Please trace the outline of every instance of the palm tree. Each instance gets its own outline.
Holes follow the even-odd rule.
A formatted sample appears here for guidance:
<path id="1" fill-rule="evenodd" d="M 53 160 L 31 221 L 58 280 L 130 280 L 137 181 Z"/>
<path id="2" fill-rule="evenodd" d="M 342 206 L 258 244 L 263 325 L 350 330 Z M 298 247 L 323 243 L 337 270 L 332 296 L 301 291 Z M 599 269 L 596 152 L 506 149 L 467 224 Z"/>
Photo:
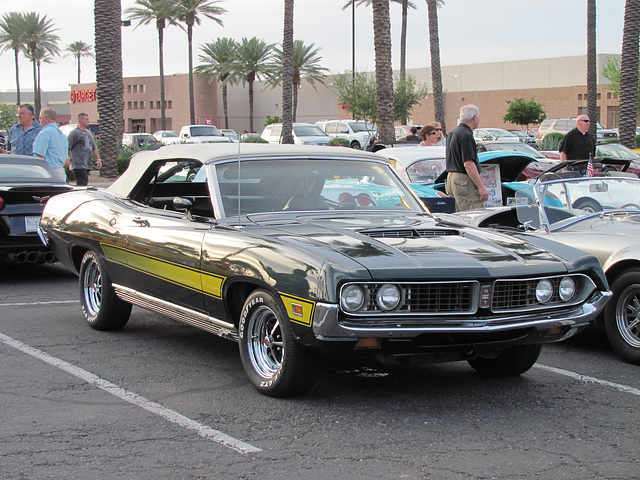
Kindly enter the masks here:
<path id="1" fill-rule="evenodd" d="M 372 0 L 374 36 L 375 65 L 378 111 L 378 129 L 380 140 L 391 143 L 395 139 L 394 130 L 394 103 L 393 76 L 391 52 L 391 32 L 389 6 L 389 0 Z"/>
<path id="2" fill-rule="evenodd" d="M 597 68 L 596 45 L 596 0 L 587 0 L 587 113 L 591 121 L 589 129 L 594 139 L 596 136 L 597 102 Z"/>
<path id="3" fill-rule="evenodd" d="M 196 74 L 209 76 L 209 84 L 216 78 L 221 83 L 222 89 L 222 93 L 225 128 L 229 128 L 228 113 L 228 92 L 227 88 L 229 84 L 233 84 L 237 82 L 237 76 L 233 69 L 233 62 L 237 55 L 238 45 L 236 41 L 230 38 L 219 38 L 214 42 L 206 43 L 199 48 L 203 53 L 199 55 L 200 65 L 196 66 L 194 70 Z"/>
<path id="4" fill-rule="evenodd" d="M 444 106 L 443 90 L 441 73 L 439 41 L 438 22 L 437 7 L 444 5 L 444 0 L 426 0 L 428 9 L 429 29 L 430 56 L 431 60 L 432 86 L 434 99 L 435 115 L 435 120 L 441 124 L 443 134 L 446 135 L 445 113 Z"/>
<path id="5" fill-rule="evenodd" d="M 638 41 L 640 34 L 640 0 L 626 0 L 625 6 L 622 49 L 620 71 L 620 142 L 630 148 L 635 148 L 635 129 L 638 118 L 638 84 L 639 56 Z"/>
<path id="6" fill-rule="evenodd" d="M 23 15 L 22 29 L 23 31 L 23 43 L 26 54 L 33 64 L 34 94 L 34 100 L 36 113 L 39 113 L 41 106 L 41 92 L 39 87 L 37 73 L 38 69 L 37 60 L 46 54 L 57 55 L 61 52 L 57 44 L 60 38 L 52 32 L 58 31 L 54 27 L 52 21 L 46 18 L 46 15 L 41 18 L 39 14 L 35 12 L 29 12 Z M 36 50 L 40 49 L 40 53 Z"/>
<path id="7" fill-rule="evenodd" d="M 239 45 L 238 54 L 233 67 L 234 71 L 246 81 L 249 85 L 249 108 L 250 120 L 249 131 L 253 132 L 253 100 L 254 94 L 253 87 L 255 81 L 260 79 L 261 76 L 269 77 L 275 70 L 272 60 L 274 44 L 266 44 L 266 42 L 255 37 L 248 39 L 244 37 Z"/>
<path id="8" fill-rule="evenodd" d="M 189 73 L 189 89 L 190 111 L 190 118 L 191 124 L 195 124 L 195 108 L 193 78 L 193 29 L 194 25 L 201 25 L 201 20 L 200 15 L 213 20 L 222 27 L 223 23 L 219 16 L 227 12 L 224 8 L 213 5 L 219 3 L 223 0 L 175 0 L 177 11 L 177 18 L 187 25 Z"/>
<path id="9" fill-rule="evenodd" d="M 124 13 L 129 15 L 129 19 L 138 21 L 138 26 L 147 24 L 154 22 L 156 26 L 158 34 L 159 61 L 160 83 L 161 123 L 161 129 L 166 131 L 166 113 L 165 90 L 164 67 L 163 40 L 164 42 L 164 29 L 170 25 L 177 25 L 176 17 L 177 13 L 175 3 L 170 0 L 135 0 L 136 7 L 127 8 Z"/>
<path id="10" fill-rule="evenodd" d="M 294 144 L 293 131 L 293 123 L 295 120 L 295 105 L 292 101 L 292 92 L 297 97 L 297 93 L 293 84 L 294 68 L 293 56 L 294 54 L 294 0 L 284 0 L 284 20 L 282 50 L 280 51 L 282 63 L 282 104 L 283 114 L 282 143 L 287 144 Z"/>
<path id="11" fill-rule="evenodd" d="M 298 93 L 301 86 L 301 82 L 303 78 L 307 80 L 309 84 L 315 88 L 316 81 L 324 85 L 325 74 L 330 69 L 320 66 L 322 58 L 318 55 L 321 48 L 314 48 L 315 44 L 305 45 L 303 40 L 295 40 L 293 44 L 293 53 L 290 57 L 292 61 L 293 77 L 292 83 L 293 95 L 293 122 L 296 122 L 296 116 L 298 100 Z M 283 49 L 274 46 L 274 57 L 275 63 L 278 67 L 283 65 L 287 57 Z M 278 68 L 267 82 L 272 85 L 278 85 L 281 81 L 283 69 Z"/>
<path id="12" fill-rule="evenodd" d="M 4 14 L 0 23 L 0 46 L 2 46 L 2 52 L 13 49 L 15 58 L 15 69 L 17 94 L 16 105 L 20 105 L 21 101 L 19 75 L 19 60 L 18 55 L 23 45 L 22 38 L 23 28 L 22 30 L 23 14 L 16 12 L 9 12 Z"/>
<path id="13" fill-rule="evenodd" d="M 93 47 L 85 42 L 83 41 L 76 41 L 67 45 L 65 50 L 75 57 L 77 64 L 77 83 L 80 84 L 81 82 L 81 58 L 84 57 L 94 58 L 94 55 L 92 51 Z"/>
<path id="14" fill-rule="evenodd" d="M 33 62 L 35 62 L 36 66 L 36 78 L 35 91 L 41 92 L 41 64 L 44 63 L 50 64 L 53 63 L 53 57 L 50 53 L 39 46 L 32 52 L 30 51 L 25 54 L 26 58 Z"/>
<path id="15" fill-rule="evenodd" d="M 103 166 L 101 172 L 104 177 L 112 178 L 118 175 L 117 164 L 118 148 L 121 142 L 123 130 L 123 97 L 121 19 L 121 0 L 94 0 L 94 20 L 95 42 L 98 115 L 100 123 L 100 150 Z"/>

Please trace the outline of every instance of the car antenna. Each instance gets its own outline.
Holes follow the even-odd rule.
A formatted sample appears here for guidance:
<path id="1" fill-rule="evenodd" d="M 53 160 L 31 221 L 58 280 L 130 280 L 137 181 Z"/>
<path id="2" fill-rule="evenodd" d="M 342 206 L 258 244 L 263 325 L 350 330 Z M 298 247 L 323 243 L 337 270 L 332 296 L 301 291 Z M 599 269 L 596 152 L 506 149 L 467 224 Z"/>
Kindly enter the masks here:
<path id="1" fill-rule="evenodd" d="M 237 188 L 238 200 L 238 223 L 237 228 L 241 228 L 241 172 L 241 160 L 240 162 L 241 155 L 240 142 L 238 142 L 238 176 L 237 174 L 238 180 Z"/>

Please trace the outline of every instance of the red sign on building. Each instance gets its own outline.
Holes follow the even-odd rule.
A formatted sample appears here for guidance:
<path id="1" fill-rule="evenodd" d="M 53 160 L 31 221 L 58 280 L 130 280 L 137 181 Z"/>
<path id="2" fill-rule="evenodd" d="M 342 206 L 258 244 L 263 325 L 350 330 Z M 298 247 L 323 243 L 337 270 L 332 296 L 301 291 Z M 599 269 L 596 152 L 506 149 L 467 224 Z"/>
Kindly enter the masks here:
<path id="1" fill-rule="evenodd" d="M 96 89 L 89 90 L 78 90 L 70 92 L 70 97 L 71 103 L 90 102 L 95 102 L 97 98 L 96 93 Z"/>

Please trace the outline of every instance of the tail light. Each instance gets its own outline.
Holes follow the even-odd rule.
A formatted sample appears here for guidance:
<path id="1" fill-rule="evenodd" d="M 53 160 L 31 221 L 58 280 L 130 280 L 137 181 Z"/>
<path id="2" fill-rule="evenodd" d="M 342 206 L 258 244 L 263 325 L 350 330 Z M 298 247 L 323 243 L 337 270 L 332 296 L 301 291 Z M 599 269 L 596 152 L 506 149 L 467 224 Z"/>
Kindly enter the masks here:
<path id="1" fill-rule="evenodd" d="M 5 204 L 5 202 L 2 196 L 0 196 L 0 210 L 2 210 L 4 208 Z"/>

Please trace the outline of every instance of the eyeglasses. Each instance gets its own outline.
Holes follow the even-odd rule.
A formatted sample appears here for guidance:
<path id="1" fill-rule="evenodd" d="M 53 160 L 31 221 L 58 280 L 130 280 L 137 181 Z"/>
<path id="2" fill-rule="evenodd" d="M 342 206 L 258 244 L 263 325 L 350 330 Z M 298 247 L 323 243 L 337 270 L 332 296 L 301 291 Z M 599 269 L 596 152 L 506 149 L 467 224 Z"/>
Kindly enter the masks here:
<path id="1" fill-rule="evenodd" d="M 579 119 L 579 121 L 587 123 L 590 123 L 590 120 Z"/>
<path id="2" fill-rule="evenodd" d="M 442 128 L 436 128 L 436 131 L 442 131 Z"/>
<path id="3" fill-rule="evenodd" d="M 439 134 L 435 131 L 433 132 L 428 133 L 428 135 L 435 135 Z"/>

